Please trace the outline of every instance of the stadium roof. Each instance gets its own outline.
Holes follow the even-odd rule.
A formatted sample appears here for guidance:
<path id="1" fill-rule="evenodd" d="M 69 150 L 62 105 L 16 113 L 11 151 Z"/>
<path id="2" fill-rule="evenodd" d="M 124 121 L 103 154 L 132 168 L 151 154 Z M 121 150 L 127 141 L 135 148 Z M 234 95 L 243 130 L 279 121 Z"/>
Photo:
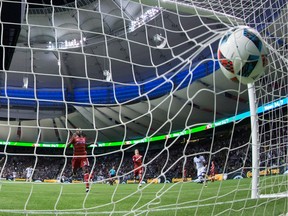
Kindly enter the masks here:
<path id="1" fill-rule="evenodd" d="M 36 111 L 39 110 L 40 125 L 63 128 L 73 128 L 78 127 L 91 130 L 86 132 L 88 136 L 94 137 L 97 129 L 98 140 L 103 141 L 122 140 L 125 132 L 124 122 L 127 128 L 126 140 L 157 134 L 164 134 L 170 131 L 176 131 L 200 122 L 214 122 L 214 114 L 220 119 L 248 109 L 248 98 L 245 92 L 238 98 L 236 92 L 246 87 L 230 82 L 218 70 L 217 61 L 213 61 L 216 52 L 218 40 L 226 29 L 234 23 L 227 24 L 227 19 L 216 21 L 214 12 L 208 9 L 212 7 L 220 14 L 230 13 L 224 9 L 216 8 L 194 1 L 200 12 L 206 7 L 205 14 L 200 16 L 187 14 L 187 11 L 177 11 L 183 15 L 180 20 L 173 10 L 168 10 L 163 3 L 153 6 L 151 1 L 142 1 L 142 5 L 135 1 L 120 0 L 106 1 L 77 1 L 77 11 L 75 7 L 75 1 L 53 1 L 54 7 L 50 6 L 52 2 L 44 1 L 29 0 L 30 4 L 24 15 L 16 49 L 8 73 L 1 75 L 9 89 L 6 93 L 4 88 L 1 94 L 16 98 L 8 102 L 13 105 L 10 109 L 10 117 L 17 120 L 9 123 L 17 125 L 21 119 L 37 119 Z M 131 30 L 131 23 L 143 14 L 156 6 L 159 11 L 147 24 Z M 165 36 L 170 48 L 157 48 L 156 35 Z M 38 131 L 21 134 L 20 139 L 30 141 L 37 138 Z M 54 130 L 40 137 L 44 141 L 57 141 Z M 7 99 L 2 99 L 3 108 L 0 112 L 0 116 L 7 117 Z M 21 121 L 21 125 L 38 125 L 36 120 Z M 59 133 L 61 141 L 65 142 L 67 133 L 61 129 Z M 112 73 L 113 83 L 106 79 L 105 70 Z M 23 78 L 28 79 L 28 89 L 23 89 Z M 173 77 L 176 70 L 183 72 L 181 77 Z M 38 107 L 35 97 L 45 100 Z M 235 18 L 231 17 L 238 24 L 244 17 Z M 52 103 L 45 101 L 49 98 L 56 101 Z M 175 90 L 174 94 L 168 95 L 171 89 Z M 69 110 L 66 110 L 65 103 L 69 104 Z M 190 65 L 191 56 L 195 57 Z M 194 73 L 187 73 L 192 68 Z M 68 121 L 64 118 L 67 113 Z"/>

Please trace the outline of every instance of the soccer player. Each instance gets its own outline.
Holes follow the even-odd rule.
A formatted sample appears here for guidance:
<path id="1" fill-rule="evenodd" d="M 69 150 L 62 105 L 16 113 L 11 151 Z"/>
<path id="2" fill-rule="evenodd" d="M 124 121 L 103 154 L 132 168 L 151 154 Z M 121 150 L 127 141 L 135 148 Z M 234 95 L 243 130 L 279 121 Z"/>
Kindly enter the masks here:
<path id="1" fill-rule="evenodd" d="M 12 173 L 13 181 L 16 181 L 17 174 L 16 171 L 13 171 Z"/>
<path id="2" fill-rule="evenodd" d="M 110 176 L 109 182 L 111 186 L 112 186 L 115 181 L 114 177 L 116 176 L 116 173 L 114 165 L 110 170 L 109 173 L 109 178 Z"/>
<path id="3" fill-rule="evenodd" d="M 210 174 L 211 176 L 211 182 L 214 182 L 215 180 L 215 164 L 213 159 L 211 162 Z"/>
<path id="4" fill-rule="evenodd" d="M 139 154 L 139 150 L 137 149 L 135 149 L 133 157 L 132 157 L 134 165 L 134 183 L 136 183 L 136 178 L 138 175 L 139 179 L 139 184 L 141 188 L 142 182 L 143 169 L 142 164 L 142 155 Z"/>
<path id="5" fill-rule="evenodd" d="M 187 180 L 187 171 L 185 167 L 184 166 L 183 173 L 183 177 L 182 175 L 183 179 L 183 182 L 186 182 Z"/>
<path id="6" fill-rule="evenodd" d="M 31 182 L 32 180 L 33 168 L 30 166 L 26 168 L 26 182 Z"/>
<path id="7" fill-rule="evenodd" d="M 196 182 L 199 183 L 204 183 L 206 187 L 206 167 L 207 167 L 205 159 L 202 155 L 198 155 L 194 157 L 194 162 L 196 166 L 197 172 L 197 178 Z"/>
<path id="8" fill-rule="evenodd" d="M 80 128 L 77 128 L 75 133 L 72 136 L 70 140 L 67 145 L 68 149 L 72 144 L 73 148 L 72 168 L 73 176 L 77 175 L 76 174 L 78 169 L 81 168 L 84 174 L 84 181 L 86 184 L 86 192 L 89 192 L 89 182 L 93 177 L 92 173 L 91 176 L 88 168 L 89 164 L 89 160 L 88 162 L 86 147 L 87 149 L 86 137 L 82 132 Z"/>

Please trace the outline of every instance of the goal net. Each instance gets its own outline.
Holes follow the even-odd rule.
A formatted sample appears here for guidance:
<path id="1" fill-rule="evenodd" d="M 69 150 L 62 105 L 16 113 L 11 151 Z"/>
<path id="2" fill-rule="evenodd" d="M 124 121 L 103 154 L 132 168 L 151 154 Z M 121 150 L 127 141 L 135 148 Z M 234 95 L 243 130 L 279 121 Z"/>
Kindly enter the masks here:
<path id="1" fill-rule="evenodd" d="M 0 5 L 0 85 L 0 215 L 7 215 L 162 215 L 288 215 L 288 128 L 287 124 L 288 66 L 287 37 L 288 6 L 286 0 L 231 0 L 227 1 L 213 0 L 110 0 L 1 0 Z M 269 51 L 267 69 L 249 94 L 247 86 L 228 80 L 220 70 L 217 55 L 218 42 L 226 32 L 238 26 L 248 26 L 257 30 L 263 38 Z M 87 144 L 87 162 L 83 155 L 73 155 L 73 148 L 84 140 Z M 256 96 L 250 103 L 256 107 L 256 124 L 250 124 L 249 95 Z M 77 131 L 82 131 L 83 136 L 76 136 Z M 134 156 L 136 148 L 141 156 Z"/>

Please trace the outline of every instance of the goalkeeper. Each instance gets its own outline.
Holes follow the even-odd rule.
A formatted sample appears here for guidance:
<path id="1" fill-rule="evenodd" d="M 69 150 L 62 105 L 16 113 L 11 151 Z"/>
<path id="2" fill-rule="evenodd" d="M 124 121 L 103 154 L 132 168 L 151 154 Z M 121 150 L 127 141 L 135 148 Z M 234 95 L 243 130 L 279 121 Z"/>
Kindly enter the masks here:
<path id="1" fill-rule="evenodd" d="M 82 168 L 84 175 L 84 181 L 86 184 L 86 192 L 89 192 L 89 182 L 93 177 L 93 176 L 89 174 L 89 161 L 87 157 L 87 153 L 86 149 L 87 149 L 86 137 L 82 132 L 80 128 L 77 128 L 75 133 L 72 136 L 70 140 L 67 145 L 68 149 L 72 144 L 73 148 L 73 152 L 72 167 L 73 176 L 75 176 L 79 168 Z"/>

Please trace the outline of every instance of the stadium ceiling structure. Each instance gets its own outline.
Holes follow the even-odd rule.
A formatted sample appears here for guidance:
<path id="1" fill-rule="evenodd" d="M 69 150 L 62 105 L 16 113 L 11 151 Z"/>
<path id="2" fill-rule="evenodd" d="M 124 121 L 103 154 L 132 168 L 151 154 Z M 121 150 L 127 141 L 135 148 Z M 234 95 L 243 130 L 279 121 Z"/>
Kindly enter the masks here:
<path id="1" fill-rule="evenodd" d="M 42 89 L 52 91 L 65 89 L 67 95 L 75 95 L 68 101 L 71 106 L 68 113 L 61 106 L 55 107 L 43 106 L 38 108 L 40 121 L 40 126 L 51 126 L 55 125 L 59 128 L 71 128 L 80 127 L 87 130 L 87 136 L 94 137 L 96 133 L 93 125 L 96 125 L 98 140 L 105 142 L 123 139 L 124 129 L 122 123 L 126 123 L 127 131 L 126 140 L 144 137 L 154 134 L 164 134 L 171 130 L 176 131 L 199 122 L 213 122 L 215 114 L 217 119 L 228 117 L 235 114 L 236 106 L 239 113 L 248 110 L 248 97 L 245 92 L 239 99 L 235 92 L 247 88 L 229 81 L 219 72 L 217 63 L 211 60 L 216 56 L 217 44 L 223 32 L 233 25 L 234 21 L 239 23 L 243 18 L 243 12 L 224 17 L 224 13 L 229 14 L 229 7 L 225 8 L 218 8 L 212 5 L 207 5 L 201 1 L 193 1 L 194 5 L 189 5 L 184 1 L 179 1 L 177 8 L 175 2 L 161 1 L 161 5 L 155 5 L 158 1 L 141 1 L 141 6 L 138 1 L 116 0 L 109 1 L 79 0 L 75 10 L 75 1 L 53 1 L 53 8 L 50 1 L 41 1 L 29 0 L 30 4 L 26 7 L 16 48 L 9 68 L 10 72 L 2 74 L 2 80 L 6 80 L 6 86 L 24 96 L 31 89 L 30 93 Z M 80 103 L 85 94 L 81 94 L 81 90 L 95 90 L 97 95 L 97 90 L 116 89 L 115 85 L 119 86 L 134 85 L 150 89 L 149 83 L 160 78 L 173 76 L 173 70 L 180 70 L 175 65 L 183 66 L 183 70 L 189 70 L 186 65 L 181 65 L 180 55 L 182 59 L 188 58 L 194 54 L 193 67 L 200 66 L 193 72 L 195 76 L 192 85 L 184 85 L 172 94 L 168 96 L 171 86 L 156 90 L 154 94 L 143 97 L 138 100 L 122 99 L 121 105 L 107 99 L 106 103 L 83 107 Z M 37 125 L 35 118 L 36 114 L 35 107 L 19 102 L 10 107 L 10 118 L 16 119 L 10 124 L 19 124 Z M 150 9 L 155 8 L 160 11 L 145 25 L 131 29 L 131 23 Z M 157 35 L 165 38 L 172 49 L 158 48 Z M 41 137 L 42 141 L 57 142 L 56 138 L 49 133 Z M 66 142 L 67 132 L 60 131 L 59 135 L 62 142 Z M 33 141 L 34 137 L 23 134 L 21 140 Z M 196 7 L 198 15 L 192 16 L 186 12 Z M 4 105 L 0 112 L 1 117 L 7 117 L 7 110 Z M 219 18 L 222 12 L 223 20 L 217 20 L 213 14 L 219 9 Z M 287 44 L 287 39 L 279 32 L 276 36 L 280 38 Z M 172 11 L 176 9 L 182 14 L 181 19 Z M 28 80 L 27 89 L 22 88 L 24 79 Z M 111 80 L 107 79 L 106 71 L 111 72 Z M 193 103 L 187 103 L 187 97 L 193 98 Z M 211 47 L 214 53 L 211 57 Z M 83 104 L 89 101 L 87 97 Z M 171 118 L 171 124 L 166 121 Z M 69 118 L 66 122 L 65 114 Z M 163 32 L 163 27 L 168 30 Z M 213 7 L 214 11 L 208 9 Z M 274 28 L 272 24 L 269 28 Z"/>

